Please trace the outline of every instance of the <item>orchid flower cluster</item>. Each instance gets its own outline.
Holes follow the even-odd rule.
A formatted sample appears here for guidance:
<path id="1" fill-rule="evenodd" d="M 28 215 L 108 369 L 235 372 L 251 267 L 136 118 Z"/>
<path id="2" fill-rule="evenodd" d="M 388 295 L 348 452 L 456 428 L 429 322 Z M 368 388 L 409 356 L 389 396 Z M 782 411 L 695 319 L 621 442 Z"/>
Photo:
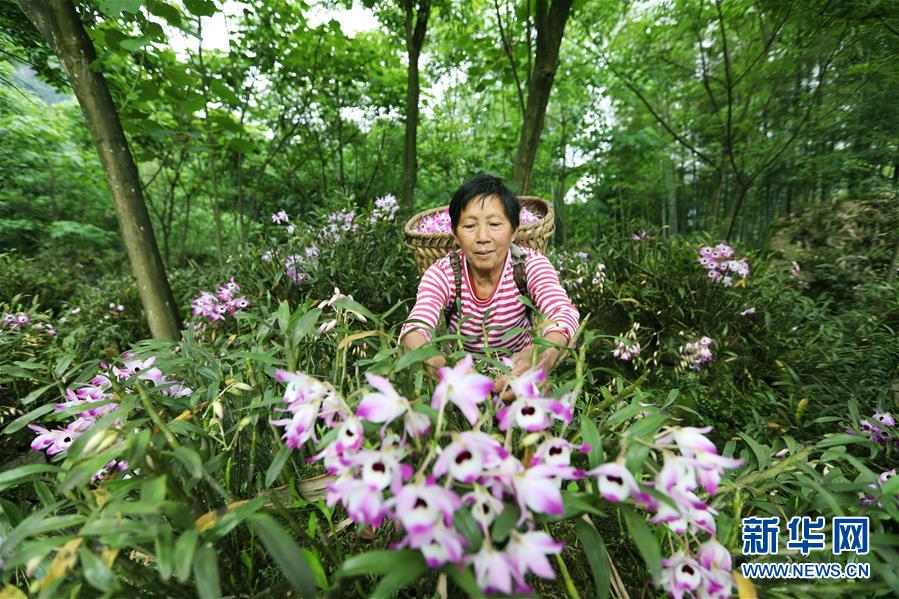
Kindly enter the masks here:
<path id="1" fill-rule="evenodd" d="M 369 218 L 372 225 L 378 222 L 389 222 L 393 221 L 399 209 L 399 205 L 396 198 L 391 194 L 375 199 L 375 204 Z"/>
<path id="2" fill-rule="evenodd" d="M 300 284 L 306 280 L 309 276 L 308 270 L 314 267 L 317 262 L 320 252 L 318 248 L 314 245 L 304 247 L 304 254 L 293 254 L 285 258 L 285 272 L 287 277 L 295 284 Z"/>
<path id="3" fill-rule="evenodd" d="M 430 214 L 421 218 L 415 229 L 416 232 L 425 234 L 448 233 L 452 233 L 451 221 L 448 209 L 443 211 Z M 524 225 L 538 222 L 541 219 L 527 208 L 522 206 L 519 215 L 519 225 Z"/>
<path id="4" fill-rule="evenodd" d="M 640 230 L 639 232 L 635 233 L 631 236 L 632 241 L 641 242 L 647 239 L 648 234 L 646 230 Z"/>
<path id="5" fill-rule="evenodd" d="M 734 285 L 734 275 L 744 279 L 749 276 L 749 266 L 745 259 L 736 259 L 734 248 L 725 243 L 721 243 L 714 247 L 702 246 L 699 250 L 699 256 L 695 261 L 706 269 L 709 281 L 729 287 Z"/>
<path id="6" fill-rule="evenodd" d="M 355 210 L 342 210 L 330 213 L 326 217 L 324 226 L 320 234 L 320 238 L 322 242 L 336 242 L 342 239 L 344 234 L 354 232 L 359 230 L 359 224 L 355 222 L 356 216 Z"/>
<path id="7" fill-rule="evenodd" d="M 386 378 L 370 372 L 365 375 L 372 390 L 365 392 L 354 412 L 332 386 L 302 373 L 276 372 L 276 379 L 286 382 L 284 416 L 272 423 L 283 427 L 286 446 L 297 449 L 310 440 L 319 441 L 319 453 L 309 460 L 321 461 L 334 479 L 328 489 L 327 504 L 344 506 L 350 519 L 358 524 L 379 527 L 389 518 L 404 535 L 393 547 L 419 549 L 430 567 L 437 568 L 447 563 L 474 565 L 477 582 L 484 591 L 526 592 L 529 588 L 524 578 L 529 572 L 548 579 L 555 576 L 547 557 L 560 552 L 563 545 L 535 527 L 534 514 L 563 515 L 561 482 L 580 478 L 584 474 L 570 465 L 571 450 L 588 451 L 550 433 L 553 422 L 569 423 L 572 418 L 571 398 L 545 398 L 538 388 L 546 375 L 538 369 L 510 382 L 518 399 L 496 411 L 500 431 L 507 431 L 505 441 L 479 429 L 492 420 L 490 410 L 483 414 L 480 406 L 489 400 L 494 383 L 490 378 L 473 372 L 471 355 L 451 367 L 442 367 L 430 407 L 437 412 L 436 426 L 426 409 L 400 395 Z M 520 511 L 517 526 L 502 549 L 493 539 L 489 529 L 499 514 L 510 506 L 503 499 L 514 501 Z M 454 528 L 455 517 L 465 505 L 484 535 L 481 549 L 466 551 L 469 541 Z M 539 444 L 530 459 L 521 460 L 509 451 L 513 428 L 532 434 Z M 472 428 L 459 432 L 442 430 L 455 409 Z M 366 442 L 364 422 L 381 426 L 377 441 Z M 315 423 L 320 420 L 331 431 L 317 440 Z M 441 448 L 437 441 L 445 437 L 450 442 Z"/>
<path id="8" fill-rule="evenodd" d="M 204 290 L 191 302 L 192 312 L 194 316 L 203 316 L 214 322 L 232 317 L 237 311 L 247 309 L 250 305 L 249 301 L 244 295 L 239 295 L 241 288 L 235 281 L 233 276 L 230 281 L 220 286 L 214 294 Z"/>
<path id="9" fill-rule="evenodd" d="M 621 460 L 585 472 L 571 465 L 574 452 L 590 452 L 589 445 L 576 445 L 556 433 L 559 424 L 563 435 L 573 417 L 573 393 L 556 399 L 540 391 L 546 375 L 539 367 L 509 381 L 515 400 L 508 405 L 492 401 L 500 435 L 486 432 L 494 420 L 489 409 L 493 380 L 472 370 L 473 358 L 468 355 L 454 366 L 441 368 L 429 409 L 400 395 L 387 378 L 370 372 L 364 374 L 371 389 L 364 391 L 354 411 L 330 384 L 300 372 L 275 371 L 277 380 L 287 383 L 281 417 L 271 423 L 282 428 L 286 446 L 297 449 L 312 441 L 318 451 L 308 461 L 321 461 L 333 479 L 328 488 L 326 504 L 342 506 L 353 523 L 379 528 L 390 520 L 401 536 L 391 547 L 418 549 L 430 567 L 473 565 L 477 583 L 484 592 L 528 593 L 527 574 L 551 579 L 556 577 L 548 557 L 560 553 L 564 545 L 536 526 L 537 515 L 563 516 L 564 508 L 561 489 L 564 482 L 593 477 L 601 496 L 614 504 L 629 499 L 654 514 L 650 521 L 666 526 L 677 535 L 715 533 L 714 511 L 695 494 L 699 486 L 714 495 L 724 470 L 740 465 L 740 460 L 722 457 L 703 434 L 711 429 L 673 428 L 660 432 L 652 446 L 664 456 L 665 464 L 653 481 L 638 482 Z M 713 537 L 701 546 L 695 559 L 682 552 L 671 557 L 660 581 L 672 594 L 696 591 L 715 597 L 727 596 L 734 582 L 729 573 L 730 555 Z M 484 536 L 479 549 L 455 528 L 461 514 L 470 515 Z M 507 538 L 491 529 L 499 515 L 510 508 L 519 516 Z M 459 431 L 443 430 L 451 419 L 465 422 L 472 428 Z M 513 453 L 512 437 L 517 430 L 524 450 L 520 458 Z M 319 421 L 329 432 L 317 436 Z"/>
<path id="10" fill-rule="evenodd" d="M 718 455 L 716 447 L 705 435 L 711 428 L 671 427 L 660 431 L 652 446 L 664 456 L 664 464 L 653 480 L 638 482 L 624 464 L 622 458 L 599 466 L 588 473 L 597 477 L 598 493 L 609 502 L 616 503 L 629 499 L 636 505 L 653 514 L 648 521 L 664 525 L 674 533 L 685 540 L 685 549 L 675 552 L 670 558 L 663 560 L 663 570 L 658 583 L 673 597 L 679 599 L 687 595 L 695 597 L 729 597 L 734 581 L 730 572 L 732 561 L 730 554 L 715 538 L 716 530 L 715 516 L 717 512 L 695 494 L 700 487 L 711 495 L 716 493 L 724 470 L 741 466 L 742 460 Z M 711 536 L 700 547 L 694 558 L 686 552 L 686 537 L 688 532 L 692 535 L 705 533 Z M 649 493 L 650 488 L 665 497 L 664 502 Z"/>
<path id="11" fill-rule="evenodd" d="M 879 475 L 877 483 L 871 483 L 867 486 L 875 493 L 891 479 L 897 475 L 897 471 L 896 468 L 883 472 Z M 872 504 L 876 501 L 876 496 L 863 493 L 860 493 L 859 504 L 865 506 Z M 899 503 L 899 494 L 896 494 L 893 499 L 895 502 Z M 877 503 L 882 509 L 884 506 L 882 501 Z"/>
<path id="12" fill-rule="evenodd" d="M 44 333 L 50 336 L 55 336 L 58 332 L 53 325 L 33 320 L 29 314 L 25 312 L 19 312 L 15 314 L 4 312 L 0 320 L 0 331 L 5 329 L 12 333 L 23 332 L 28 329 L 33 332 Z"/>
<path id="13" fill-rule="evenodd" d="M 111 302 L 108 306 L 110 312 L 115 313 L 123 313 L 125 309 L 123 305 L 114 303 L 115 302 Z"/>
<path id="14" fill-rule="evenodd" d="M 895 430 L 896 426 L 896 419 L 891 413 L 887 412 L 877 411 L 870 420 L 864 419 L 860 421 L 860 426 L 863 434 L 864 434 L 877 443 L 884 444 L 889 441 L 898 439 Z"/>
<path id="15" fill-rule="evenodd" d="M 352 295 L 345 295 L 340 292 L 339 288 L 335 287 L 332 297 L 328 300 L 324 300 L 317 305 L 318 309 L 323 309 L 327 307 L 335 307 L 336 317 L 326 321 L 320 325 L 317 331 L 317 336 L 321 336 L 332 331 L 337 324 L 341 314 L 341 310 L 334 306 L 335 302 L 342 299 L 353 300 Z M 344 311 L 362 322 L 367 322 L 367 318 L 360 312 L 352 309 L 348 309 Z"/>
<path id="16" fill-rule="evenodd" d="M 589 269 L 589 255 L 585 252 L 580 251 L 572 254 L 563 252 L 559 254 L 560 261 L 560 279 L 569 290 L 573 291 L 584 287 L 585 279 L 590 278 L 589 290 L 602 293 L 606 278 L 606 265 L 598 262 L 591 276 Z"/>
<path id="17" fill-rule="evenodd" d="M 696 371 L 701 370 L 704 364 L 712 360 L 713 356 L 710 348 L 713 343 L 711 338 L 704 336 L 697 340 L 690 341 L 679 347 L 680 361 L 679 366 L 682 368 L 688 368 Z"/>
<path id="18" fill-rule="evenodd" d="M 624 337 L 624 341 L 618 337 L 614 341 L 614 348 L 612 351 L 613 356 L 623 361 L 630 361 L 640 355 L 641 349 L 640 345 L 637 339 L 637 332 L 640 326 L 638 322 L 634 322 Z"/>
<path id="19" fill-rule="evenodd" d="M 122 356 L 123 362 L 121 366 L 99 363 L 105 371 L 96 375 L 90 382 L 66 389 L 66 402 L 54 405 L 57 412 L 71 408 L 78 408 L 73 421 L 64 428 L 50 429 L 33 424 L 27 426 L 37 434 L 30 447 L 35 451 L 45 451 L 48 456 L 65 455 L 72 443 L 102 417 L 118 409 L 119 405 L 113 387 L 113 381 L 120 383 L 135 380 L 153 383 L 161 394 L 174 397 L 183 397 L 191 394 L 192 390 L 178 381 L 168 378 L 155 364 L 155 356 L 142 360 L 126 352 Z M 92 482 L 104 478 L 111 472 L 128 470 L 128 462 L 112 460 L 93 476 Z M 132 389 L 126 385 L 121 391 L 132 394 Z M 101 449 L 93 446 L 90 450 Z"/>

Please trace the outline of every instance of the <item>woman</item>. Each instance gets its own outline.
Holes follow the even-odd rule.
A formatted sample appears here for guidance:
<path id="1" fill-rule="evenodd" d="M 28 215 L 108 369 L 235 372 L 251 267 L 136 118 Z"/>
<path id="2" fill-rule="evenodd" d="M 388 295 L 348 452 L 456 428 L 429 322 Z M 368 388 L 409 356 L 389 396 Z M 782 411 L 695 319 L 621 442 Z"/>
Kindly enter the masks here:
<path id="1" fill-rule="evenodd" d="M 519 225 L 520 204 L 517 198 L 498 178 L 488 175 L 477 175 L 464 183 L 454 194 L 449 207 L 453 235 L 461 248 L 456 261 L 449 255 L 437 261 L 422 276 L 415 305 L 400 332 L 401 343 L 410 350 L 425 345 L 446 309 L 456 305 L 456 289 L 460 291 L 458 309 L 452 311 L 448 324 L 450 331 L 459 331 L 464 337 L 463 348 L 470 353 L 484 354 L 485 339 L 491 349 L 504 348 L 512 354 L 512 374 L 518 376 L 530 368 L 533 349 L 528 332 L 505 338 L 507 331 L 513 327 L 531 328 L 527 308 L 518 298 L 520 294 L 513 266 L 512 242 Z M 534 306 L 552 322 L 542 330 L 542 338 L 563 348 L 568 346 L 579 328 L 579 312 L 571 303 L 553 267 L 546 257 L 530 249 L 524 249 L 524 272 L 528 294 Z M 540 354 L 537 364 L 547 371 L 553 368 L 563 350 L 551 347 Z M 511 390 L 505 388 L 505 377 L 499 377 L 495 389 L 504 401 L 512 398 Z M 439 368 L 445 364 L 445 356 L 437 356 L 427 362 L 432 368 Z M 461 280 L 457 288 L 455 272 L 461 262 Z"/>

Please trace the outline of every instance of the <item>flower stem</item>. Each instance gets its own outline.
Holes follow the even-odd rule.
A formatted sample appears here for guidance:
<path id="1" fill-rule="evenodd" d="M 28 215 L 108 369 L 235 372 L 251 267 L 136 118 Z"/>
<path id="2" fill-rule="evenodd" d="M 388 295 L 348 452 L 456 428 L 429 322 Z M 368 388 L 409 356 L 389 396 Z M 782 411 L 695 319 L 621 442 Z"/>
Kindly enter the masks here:
<path id="1" fill-rule="evenodd" d="M 563 559 L 561 554 L 556 554 L 555 557 L 565 583 L 565 585 L 568 595 L 572 599 L 580 599 L 580 596 Z"/>

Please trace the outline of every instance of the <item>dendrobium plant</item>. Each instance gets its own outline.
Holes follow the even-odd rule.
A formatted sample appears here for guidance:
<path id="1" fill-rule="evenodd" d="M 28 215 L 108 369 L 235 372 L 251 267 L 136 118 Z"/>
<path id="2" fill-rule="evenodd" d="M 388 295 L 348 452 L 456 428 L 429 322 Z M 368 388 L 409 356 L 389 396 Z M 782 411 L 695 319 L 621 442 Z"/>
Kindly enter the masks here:
<path id="1" fill-rule="evenodd" d="M 574 443 L 565 437 L 573 417 L 573 392 L 556 399 L 542 390 L 546 374 L 535 368 L 509 380 L 516 399 L 507 406 L 492 398 L 493 382 L 473 369 L 473 357 L 466 356 L 454 365 L 441 368 L 429 408 L 400 394 L 386 377 L 370 372 L 364 373 L 368 386 L 353 407 L 328 383 L 299 372 L 276 371 L 276 379 L 286 383 L 282 406 L 272 424 L 283 428 L 286 446 L 298 449 L 310 441 L 318 442 L 317 453 L 309 460 L 320 461 L 334 478 L 327 488 L 327 505 L 343 507 L 352 523 L 379 528 L 391 520 L 398 535 L 391 548 L 419 550 L 429 568 L 473 566 L 476 582 L 485 593 L 530 593 L 527 575 L 550 579 L 556 576 L 548 557 L 560 553 L 564 545 L 542 528 L 545 519 L 565 516 L 564 486 L 568 480 L 595 485 L 600 497 L 611 504 L 630 502 L 653 515 L 649 520 L 665 526 L 677 535 L 693 539 L 702 534 L 712 535 L 694 554 L 677 553 L 667 560 L 659 582 L 673 597 L 702 591 L 719 598 L 728 595 L 733 584 L 729 570 L 730 556 L 714 538 L 716 513 L 696 494 L 702 490 L 714 495 L 724 470 L 738 466 L 741 461 L 720 456 L 702 429 L 673 427 L 660 431 L 652 446 L 665 462 L 652 481 L 641 472 L 630 472 L 622 458 L 585 471 L 572 464 L 572 455 L 590 452 L 590 445 Z M 502 534 L 493 533 L 499 516 L 508 510 L 513 510 L 514 526 Z M 472 519 L 482 535 L 476 543 L 460 524 L 460 518 Z M 318 422 L 332 432 L 316 437 Z M 463 427 L 454 431 L 450 423 Z"/>

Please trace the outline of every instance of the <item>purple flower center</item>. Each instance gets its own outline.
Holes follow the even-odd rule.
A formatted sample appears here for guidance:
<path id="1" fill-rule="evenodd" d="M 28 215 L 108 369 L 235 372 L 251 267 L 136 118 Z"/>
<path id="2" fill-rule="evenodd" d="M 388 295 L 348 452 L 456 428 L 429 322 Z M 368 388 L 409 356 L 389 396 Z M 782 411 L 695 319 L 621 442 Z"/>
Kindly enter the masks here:
<path id="1" fill-rule="evenodd" d="M 531 406 L 525 406 L 525 407 L 521 409 L 521 414 L 525 416 L 531 416 L 535 414 L 535 408 Z"/>
<path id="2" fill-rule="evenodd" d="M 384 464 L 380 462 L 376 462 L 372 467 L 373 471 L 382 473 L 386 471 L 386 468 Z"/>
<path id="3" fill-rule="evenodd" d="M 472 458 L 471 452 L 467 450 L 464 450 L 458 454 L 455 459 L 456 464 L 461 464 L 466 461 Z"/>
<path id="4" fill-rule="evenodd" d="M 422 498 L 420 497 L 415 500 L 414 509 L 421 508 L 428 508 L 428 503 Z"/>
<path id="5" fill-rule="evenodd" d="M 623 480 L 621 477 L 613 475 L 607 475 L 606 478 L 611 482 L 617 485 L 621 485 L 623 484 Z"/>
<path id="6" fill-rule="evenodd" d="M 563 450 L 559 447 L 554 446 L 550 448 L 548 453 L 552 456 L 559 455 L 561 454 Z"/>

